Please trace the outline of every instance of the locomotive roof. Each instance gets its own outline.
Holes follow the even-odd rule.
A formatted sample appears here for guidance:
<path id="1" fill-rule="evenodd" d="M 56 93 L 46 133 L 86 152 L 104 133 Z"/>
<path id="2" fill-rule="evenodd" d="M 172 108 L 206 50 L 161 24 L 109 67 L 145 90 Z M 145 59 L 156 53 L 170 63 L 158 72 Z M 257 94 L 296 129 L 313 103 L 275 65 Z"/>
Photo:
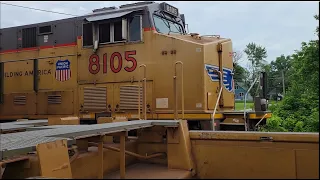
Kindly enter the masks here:
<path id="1" fill-rule="evenodd" d="M 150 9 L 155 10 L 159 9 L 159 3 L 157 3 L 150 1 L 146 1 L 148 2 L 141 2 L 129 4 L 127 4 L 119 6 L 119 8 L 114 7 L 110 7 L 98 9 L 95 10 L 99 10 L 97 12 L 93 12 L 88 14 L 70 18 L 66 18 L 57 20 L 41 22 L 41 23 L 28 24 L 19 26 L 15 26 L 4 28 L 0 28 L 0 30 L 4 30 L 5 29 L 26 27 L 39 26 L 46 24 L 56 22 L 54 23 L 58 23 L 62 21 L 83 20 L 87 19 L 87 18 L 96 16 L 109 15 L 121 13 L 127 14 L 132 12 L 146 9 Z"/>

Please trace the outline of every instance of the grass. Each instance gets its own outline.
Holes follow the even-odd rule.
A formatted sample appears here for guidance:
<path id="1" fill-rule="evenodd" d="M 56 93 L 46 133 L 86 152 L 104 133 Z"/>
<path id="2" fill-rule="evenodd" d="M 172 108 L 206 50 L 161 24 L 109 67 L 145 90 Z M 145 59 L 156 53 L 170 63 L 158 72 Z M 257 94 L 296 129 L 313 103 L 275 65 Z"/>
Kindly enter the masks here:
<path id="1" fill-rule="evenodd" d="M 244 101 L 236 101 L 235 104 L 235 110 L 244 110 Z M 253 109 L 254 105 L 255 104 L 251 101 L 247 101 L 246 104 L 246 109 Z"/>
<path id="2" fill-rule="evenodd" d="M 244 110 L 244 101 L 236 101 L 235 104 L 235 110 Z M 252 109 L 254 108 L 254 104 L 253 101 L 247 101 L 246 104 L 246 109 Z M 270 102 L 269 100 L 269 105 L 272 104 L 277 104 L 277 102 L 273 100 L 271 100 Z"/>

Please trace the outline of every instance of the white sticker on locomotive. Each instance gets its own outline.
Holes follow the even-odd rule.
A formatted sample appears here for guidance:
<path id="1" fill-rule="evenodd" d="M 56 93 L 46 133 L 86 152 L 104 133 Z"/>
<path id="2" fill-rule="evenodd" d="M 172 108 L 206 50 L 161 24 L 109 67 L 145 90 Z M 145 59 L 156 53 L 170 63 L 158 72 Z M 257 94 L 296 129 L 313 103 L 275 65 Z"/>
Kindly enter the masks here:
<path id="1" fill-rule="evenodd" d="M 202 103 L 196 103 L 196 108 L 202 108 Z"/>
<path id="2" fill-rule="evenodd" d="M 164 108 L 168 108 L 168 98 L 156 98 L 156 108 L 163 109 Z"/>
<path id="3" fill-rule="evenodd" d="M 48 35 L 44 35 L 44 41 L 45 43 L 48 42 Z"/>

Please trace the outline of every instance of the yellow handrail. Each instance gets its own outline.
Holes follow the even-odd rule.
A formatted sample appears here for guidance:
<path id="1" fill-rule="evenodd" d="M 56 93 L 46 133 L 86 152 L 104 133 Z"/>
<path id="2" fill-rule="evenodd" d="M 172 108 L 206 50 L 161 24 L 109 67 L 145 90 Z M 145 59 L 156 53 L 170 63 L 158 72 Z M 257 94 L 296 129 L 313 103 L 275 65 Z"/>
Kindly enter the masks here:
<path id="1" fill-rule="evenodd" d="M 147 120 L 146 109 L 146 66 L 145 64 L 141 64 L 139 67 L 139 75 L 141 75 L 140 71 L 141 73 L 140 68 L 143 67 L 144 69 L 144 78 L 143 76 L 144 86 L 143 90 L 144 96 L 144 103 L 143 110 L 144 116 L 144 120 Z M 140 101 L 141 97 L 140 99 L 141 93 L 140 94 L 141 84 L 141 77 L 139 77 L 139 81 L 138 85 L 139 83 L 138 90 L 139 88 L 138 92 L 139 96 L 138 97 L 138 114 L 139 120 L 141 120 L 140 111 L 141 107 L 140 109 Z"/>
<path id="2" fill-rule="evenodd" d="M 176 82 L 177 74 L 177 65 L 180 64 L 181 64 L 181 96 L 182 100 L 181 98 L 182 108 L 182 119 L 184 119 L 184 92 L 183 75 L 183 63 L 181 61 L 177 61 L 175 64 L 175 71 L 173 79 L 174 77 L 174 91 L 175 107 L 175 118 L 177 121 L 178 117 L 178 107 L 177 100 L 178 102 L 177 91 L 177 86 L 176 88 L 177 84 Z"/>
<path id="3" fill-rule="evenodd" d="M 217 100 L 215 106 L 214 111 L 212 117 L 212 128 L 214 132 L 215 130 L 215 124 L 214 119 L 217 107 L 218 104 L 220 99 L 223 88 L 223 77 L 221 71 L 219 71 L 215 69 L 213 69 L 213 71 L 219 73 L 220 84 L 220 88 Z"/>

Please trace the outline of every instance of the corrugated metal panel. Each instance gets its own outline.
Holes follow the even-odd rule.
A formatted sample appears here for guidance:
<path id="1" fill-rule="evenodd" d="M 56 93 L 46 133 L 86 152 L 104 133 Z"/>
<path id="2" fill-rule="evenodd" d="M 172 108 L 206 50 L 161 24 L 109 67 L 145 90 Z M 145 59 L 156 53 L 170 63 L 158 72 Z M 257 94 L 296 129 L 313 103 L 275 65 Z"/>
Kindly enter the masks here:
<path id="1" fill-rule="evenodd" d="M 120 109 L 123 110 L 137 110 L 138 108 L 138 99 L 139 93 L 138 95 L 139 87 L 137 86 L 131 85 L 127 85 L 125 86 L 121 86 L 120 89 Z M 143 96 L 142 91 L 142 87 L 140 87 L 140 104 L 142 109 L 142 102 Z"/>
<path id="2" fill-rule="evenodd" d="M 62 101 L 61 96 L 61 95 L 48 95 L 48 104 L 61 104 L 61 99 Z"/>
<path id="3" fill-rule="evenodd" d="M 16 105 L 25 105 L 26 103 L 26 96 L 14 96 L 13 103 Z"/>
<path id="4" fill-rule="evenodd" d="M 96 16 L 87 17 L 86 20 L 90 22 L 103 20 L 117 18 L 121 17 L 130 13 L 134 11 L 127 11 L 125 12 L 121 12 L 108 14 L 94 15 Z"/>
<path id="5" fill-rule="evenodd" d="M 61 139 L 67 139 L 69 145 L 76 143 L 71 139 L 77 139 L 85 137 L 90 137 L 99 135 L 104 134 L 108 134 L 116 132 L 120 132 L 129 130 L 145 128 L 155 126 L 171 126 L 178 127 L 180 121 L 166 120 L 138 120 L 136 121 L 131 121 L 110 123 L 90 125 L 84 125 L 62 126 L 58 128 L 40 130 L 21 132 L 17 133 L 1 134 L 0 143 L 0 161 L 6 158 L 12 157 L 28 153 L 36 150 L 35 148 L 37 144 L 42 143 L 50 142 Z"/>
<path id="6" fill-rule="evenodd" d="M 107 91 L 106 87 L 84 87 L 84 100 L 83 109 L 86 110 L 106 110 L 107 108 Z"/>

